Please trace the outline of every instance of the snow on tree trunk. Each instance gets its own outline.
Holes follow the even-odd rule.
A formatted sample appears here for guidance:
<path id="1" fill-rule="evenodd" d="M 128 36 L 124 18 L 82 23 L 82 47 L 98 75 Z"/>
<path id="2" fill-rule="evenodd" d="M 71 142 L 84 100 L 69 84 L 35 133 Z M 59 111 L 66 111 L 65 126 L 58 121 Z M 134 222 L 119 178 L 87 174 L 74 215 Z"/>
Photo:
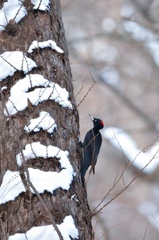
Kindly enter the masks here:
<path id="1" fill-rule="evenodd" d="M 0 13 L 0 87 L 1 94 L 0 103 L 0 204 L 0 239 L 7 239 L 11 240 L 22 239 L 84 239 L 93 239 L 93 235 L 91 223 L 91 214 L 87 202 L 86 192 L 81 183 L 80 174 L 81 149 L 78 144 L 79 128 L 78 114 L 73 93 L 70 68 L 64 30 L 62 22 L 60 5 L 58 0 L 51 1 L 47 0 L 15 1 L 8 0 L 1 6 Z"/>

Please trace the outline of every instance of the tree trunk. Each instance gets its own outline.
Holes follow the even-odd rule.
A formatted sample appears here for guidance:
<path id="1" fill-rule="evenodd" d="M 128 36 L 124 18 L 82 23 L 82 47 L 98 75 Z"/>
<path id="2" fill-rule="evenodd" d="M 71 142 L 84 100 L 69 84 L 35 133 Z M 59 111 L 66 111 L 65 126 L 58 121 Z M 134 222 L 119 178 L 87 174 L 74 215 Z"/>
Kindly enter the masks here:
<path id="1" fill-rule="evenodd" d="M 56 223 L 57 228 L 61 231 L 62 236 L 65 240 L 65 235 L 60 228 L 61 224 L 65 221 L 65 217 L 71 216 L 79 235 L 67 233 L 72 239 L 77 238 L 84 240 L 93 239 L 93 234 L 91 222 L 91 215 L 87 201 L 86 191 L 82 186 L 80 175 L 80 163 L 82 156 L 81 149 L 78 144 L 79 128 L 79 123 L 78 114 L 73 93 L 73 87 L 71 77 L 71 73 L 64 30 L 61 17 L 61 8 L 58 0 L 54 0 L 48 8 L 44 12 L 41 8 L 42 1 L 39 1 L 37 9 L 33 9 L 34 5 L 29 1 L 24 1 L 12 19 L 8 19 L 8 23 L 4 29 L 1 29 L 0 36 L 0 41 L 1 65 L 0 69 L 1 86 L 1 102 L 0 151 L 0 185 L 0 239 L 16 239 L 16 233 L 26 233 L 26 239 L 29 239 L 29 230 L 38 226 L 47 226 Z M 27 13 L 17 24 L 16 17 L 24 6 Z M 52 47 L 51 43 L 46 47 L 39 42 L 53 40 L 57 44 Z M 47 173 L 46 179 L 51 174 L 53 174 L 50 182 L 45 183 L 43 172 Z M 7 73 L 3 66 L 4 62 L 10 66 L 12 73 Z M 67 174 L 63 176 L 61 185 L 58 181 L 58 177 L 65 169 Z M 35 170 L 41 170 L 41 179 L 38 175 L 38 184 L 35 179 Z M 42 124 L 43 118 L 44 120 L 47 114 L 49 121 L 55 120 L 55 123 L 46 122 L 48 125 L 44 127 L 46 123 Z M 28 53 L 28 50 L 34 40 L 39 41 Z M 10 61 L 10 56 L 14 55 L 14 51 L 19 51 L 17 57 Z M 19 54 L 23 54 L 23 58 L 19 69 L 18 65 L 21 55 Z M 31 120 L 36 120 L 36 126 L 31 127 Z M 45 83 L 39 84 L 40 75 Z M 11 51 L 8 56 L 3 54 L 7 51 Z M 39 117 L 42 110 L 44 114 L 41 119 Z M 53 149 L 57 150 L 57 154 L 52 154 Z M 52 92 L 48 95 L 46 94 L 52 87 Z M 51 95 L 56 89 L 56 97 Z M 45 157 L 44 152 L 41 154 L 42 149 L 45 149 Z M 30 149 L 30 156 L 29 154 L 26 149 Z M 35 91 L 33 98 L 30 96 Z M 63 160 L 63 154 L 66 159 L 66 161 Z M 53 175 L 57 172 L 57 178 Z M 4 75 L 1 74 L 2 70 L 4 70 Z M 27 82 L 31 85 L 26 87 Z M 67 90 L 62 92 L 61 88 Z M 57 149 L 52 148 L 56 145 Z M 67 100 L 67 92 L 69 96 Z M 34 100 L 38 95 L 38 99 Z M 15 100 L 17 96 L 18 101 Z"/>

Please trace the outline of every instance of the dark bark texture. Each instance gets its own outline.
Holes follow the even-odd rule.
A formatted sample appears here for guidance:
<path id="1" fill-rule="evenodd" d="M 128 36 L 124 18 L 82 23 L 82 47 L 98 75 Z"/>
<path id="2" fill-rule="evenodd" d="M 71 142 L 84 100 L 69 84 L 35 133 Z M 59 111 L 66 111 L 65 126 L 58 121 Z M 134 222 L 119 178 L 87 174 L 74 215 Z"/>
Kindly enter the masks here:
<path id="1" fill-rule="evenodd" d="M 31 54 L 27 54 L 37 63 L 38 67 L 29 73 L 37 73 L 42 74 L 45 78 L 57 83 L 62 87 L 66 88 L 70 95 L 70 100 L 73 105 L 73 109 L 63 108 L 54 101 L 48 100 L 18 113 L 8 119 L 3 114 L 4 105 L 8 98 L 10 88 L 20 79 L 24 77 L 23 72 L 18 71 L 12 76 L 7 78 L 0 83 L 1 87 L 6 86 L 9 88 L 1 94 L 0 112 L 1 110 L 0 123 L 0 184 L 4 175 L 7 170 L 17 171 L 19 170 L 14 157 L 24 148 L 26 144 L 38 141 L 45 145 L 51 145 L 59 147 L 60 149 L 69 151 L 69 158 L 75 172 L 77 173 L 69 190 L 65 191 L 61 189 L 57 189 L 54 194 L 46 192 L 41 195 L 47 207 L 55 220 L 56 224 L 60 224 L 66 215 L 72 215 L 79 233 L 79 239 L 93 239 L 93 233 L 91 223 L 91 215 L 87 201 L 86 190 L 82 187 L 79 170 L 82 156 L 81 149 L 78 145 L 79 127 L 78 111 L 77 110 L 73 93 L 73 87 L 71 77 L 71 73 L 66 42 L 64 29 L 61 16 L 61 10 L 59 0 L 53 0 L 51 3 L 51 12 L 34 11 L 31 2 L 27 0 L 23 2 L 29 14 L 23 18 L 18 24 L 14 23 L 9 23 L 5 30 L 0 33 L 0 53 L 7 51 L 13 51 L 18 50 L 26 53 L 30 45 L 33 40 L 44 41 L 51 39 L 55 41 L 60 48 L 64 49 L 64 54 L 60 54 L 50 48 L 41 49 L 39 48 Z M 51 224 L 50 219 L 36 195 L 26 191 L 26 193 L 22 193 L 14 200 L 0 206 L 0 239 L 3 240 L 18 232 L 23 233 L 29 230 L 31 227 Z M 50 113 L 57 123 L 57 132 L 51 137 L 43 130 L 37 133 L 25 134 L 24 127 L 28 122 L 31 119 L 39 116 L 39 112 L 44 110 Z M 27 167 L 34 167 L 46 171 L 59 171 L 58 159 L 52 159 L 54 160 L 38 158 L 33 161 L 31 160 L 27 163 Z M 79 201 L 72 200 L 71 196 L 75 194 Z"/>

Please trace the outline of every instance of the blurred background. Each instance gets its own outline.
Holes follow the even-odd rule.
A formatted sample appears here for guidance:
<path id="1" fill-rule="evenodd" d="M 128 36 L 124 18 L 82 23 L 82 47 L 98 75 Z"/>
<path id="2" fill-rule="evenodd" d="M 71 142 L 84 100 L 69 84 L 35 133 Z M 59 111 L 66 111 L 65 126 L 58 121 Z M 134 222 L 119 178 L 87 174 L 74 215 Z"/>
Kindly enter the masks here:
<path id="1" fill-rule="evenodd" d="M 108 240 L 114 240 L 118 239 L 127 240 L 136 240 L 140 239 L 149 240 L 159 240 L 159 160 L 158 156 L 159 146 L 159 69 L 159 0 L 88 0 L 61 0 L 62 11 L 73 77 L 74 91 L 79 112 L 81 139 L 83 140 L 87 131 L 92 128 L 92 122 L 88 113 L 103 120 L 105 124 L 105 128 L 102 132 L 103 136 L 103 143 L 96 167 L 96 175 L 91 175 L 87 174 L 86 179 L 89 205 L 92 210 L 103 200 L 99 207 L 106 205 L 93 219 L 93 223 L 95 232 L 95 239 Z M 96 82 L 93 87 L 94 79 Z"/>

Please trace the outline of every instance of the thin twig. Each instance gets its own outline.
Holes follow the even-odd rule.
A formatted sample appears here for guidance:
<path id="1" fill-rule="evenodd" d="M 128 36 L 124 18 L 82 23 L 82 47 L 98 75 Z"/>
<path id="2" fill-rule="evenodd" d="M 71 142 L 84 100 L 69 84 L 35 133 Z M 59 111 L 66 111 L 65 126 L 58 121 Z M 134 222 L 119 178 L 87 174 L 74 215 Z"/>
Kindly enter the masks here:
<path id="1" fill-rule="evenodd" d="M 85 86 L 86 85 L 85 80 L 84 80 L 81 87 L 75 96 L 75 98 L 76 98 Z"/>
<path id="2" fill-rule="evenodd" d="M 144 234 L 143 240 L 147 239 L 146 238 L 147 233 L 147 229 L 146 227 Z"/>
<path id="3" fill-rule="evenodd" d="M 154 159 L 158 153 L 159 152 L 159 148 L 154 155 L 146 165 L 140 170 L 128 184 L 120 191 L 105 204 L 96 211 L 94 211 L 98 208 L 96 207 L 92 212 L 92 216 L 93 216 L 100 212 L 108 205 L 120 195 L 125 191 L 127 190 L 130 185 L 132 185 L 132 184 L 137 178 L 138 177 L 140 176 L 143 171 Z M 102 203 L 98 204 L 98 207 L 100 204 Z M 103 202 L 103 201 L 104 200 L 100 201 Z"/>
<path id="4" fill-rule="evenodd" d="M 91 72 L 90 74 L 93 80 L 93 84 L 91 86 L 88 90 L 87 92 L 82 99 L 77 105 L 78 108 L 79 106 L 85 99 L 94 86 L 96 82 L 92 76 Z"/>

